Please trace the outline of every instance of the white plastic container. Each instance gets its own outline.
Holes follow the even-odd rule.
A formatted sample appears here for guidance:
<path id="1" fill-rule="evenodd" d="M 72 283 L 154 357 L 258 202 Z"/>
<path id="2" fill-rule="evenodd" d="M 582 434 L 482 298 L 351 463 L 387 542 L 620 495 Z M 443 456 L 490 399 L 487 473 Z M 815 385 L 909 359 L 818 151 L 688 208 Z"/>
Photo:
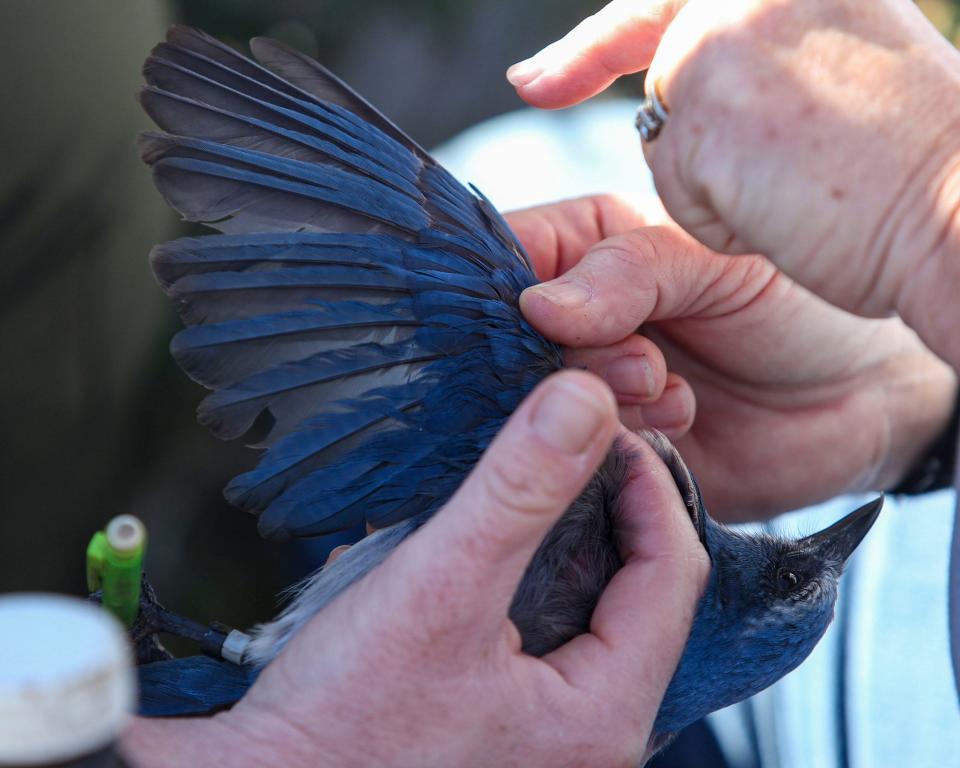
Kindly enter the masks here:
<path id="1" fill-rule="evenodd" d="M 136 689 L 131 653 L 122 625 L 100 608 L 79 598 L 39 593 L 20 593 L 0 596 L 0 766 L 82 765 L 86 766 L 117 765 L 113 745 L 134 711 Z"/>

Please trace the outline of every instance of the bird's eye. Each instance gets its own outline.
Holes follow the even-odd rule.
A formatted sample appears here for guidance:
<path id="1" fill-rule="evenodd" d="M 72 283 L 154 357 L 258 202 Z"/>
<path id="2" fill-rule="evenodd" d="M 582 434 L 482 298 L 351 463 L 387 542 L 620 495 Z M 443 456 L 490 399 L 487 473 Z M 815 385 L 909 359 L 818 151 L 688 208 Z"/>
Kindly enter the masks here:
<path id="1" fill-rule="evenodd" d="M 800 585 L 801 579 L 795 572 L 785 568 L 780 568 L 777 574 L 777 583 L 780 590 L 785 593 L 793 591 Z"/>

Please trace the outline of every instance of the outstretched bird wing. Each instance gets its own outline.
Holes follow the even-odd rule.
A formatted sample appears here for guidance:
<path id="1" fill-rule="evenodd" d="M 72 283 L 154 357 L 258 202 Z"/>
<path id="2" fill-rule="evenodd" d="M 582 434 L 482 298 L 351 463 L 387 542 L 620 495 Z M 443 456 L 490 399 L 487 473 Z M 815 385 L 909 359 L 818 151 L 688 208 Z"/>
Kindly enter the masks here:
<path id="1" fill-rule="evenodd" d="M 175 359 L 191 377 L 213 391 L 199 407 L 199 420 L 221 438 L 240 438 L 266 451 L 256 468 L 234 479 L 224 490 L 230 502 L 260 515 L 260 532 L 272 538 L 319 535 L 365 519 L 379 527 L 434 510 L 450 496 L 507 416 L 540 378 L 561 365 L 559 350 L 528 326 L 518 310 L 517 296 L 535 278 L 523 249 L 489 201 L 464 187 L 378 111 L 314 61 L 273 41 L 258 39 L 250 44 L 259 64 L 196 30 L 176 26 L 146 61 L 142 104 L 163 132 L 143 134 L 140 146 L 161 193 L 185 219 L 205 223 L 227 234 L 177 240 L 155 248 L 151 258 L 155 274 L 188 326 L 171 343 Z"/>

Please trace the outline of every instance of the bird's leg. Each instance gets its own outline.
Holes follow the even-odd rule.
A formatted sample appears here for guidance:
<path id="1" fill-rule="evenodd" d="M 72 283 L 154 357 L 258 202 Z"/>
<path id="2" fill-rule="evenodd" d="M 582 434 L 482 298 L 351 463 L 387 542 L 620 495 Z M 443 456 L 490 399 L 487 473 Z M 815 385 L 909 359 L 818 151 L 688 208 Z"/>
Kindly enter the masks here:
<path id="1" fill-rule="evenodd" d="M 133 624 L 127 630 L 133 646 L 137 665 L 168 660 L 175 658 L 164 647 L 159 639 L 159 616 L 164 610 L 157 600 L 155 591 L 144 573 L 141 577 L 141 585 L 138 612 Z M 102 590 L 89 595 L 89 600 L 100 603 L 102 599 Z"/>
<path id="2" fill-rule="evenodd" d="M 249 638 L 246 634 L 217 623 L 208 626 L 168 610 L 159 601 L 145 573 L 141 576 L 141 590 L 137 617 L 128 632 L 135 650 L 136 661 L 138 665 L 174 659 L 173 655 L 162 645 L 158 635 L 165 634 L 190 640 L 198 644 L 201 652 L 216 658 L 222 658 L 239 663 Z M 90 595 L 91 600 L 100 601 L 100 592 Z"/>

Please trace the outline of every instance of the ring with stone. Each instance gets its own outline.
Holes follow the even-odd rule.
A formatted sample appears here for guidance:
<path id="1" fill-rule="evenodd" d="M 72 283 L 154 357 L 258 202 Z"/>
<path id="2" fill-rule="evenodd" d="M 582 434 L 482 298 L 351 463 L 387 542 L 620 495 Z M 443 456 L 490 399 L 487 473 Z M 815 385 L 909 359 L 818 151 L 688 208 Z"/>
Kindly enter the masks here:
<path id="1" fill-rule="evenodd" d="M 653 87 L 638 109 L 635 124 L 644 142 L 651 142 L 656 139 L 668 119 L 668 112 L 660 98 L 658 84 L 654 83 Z"/>

